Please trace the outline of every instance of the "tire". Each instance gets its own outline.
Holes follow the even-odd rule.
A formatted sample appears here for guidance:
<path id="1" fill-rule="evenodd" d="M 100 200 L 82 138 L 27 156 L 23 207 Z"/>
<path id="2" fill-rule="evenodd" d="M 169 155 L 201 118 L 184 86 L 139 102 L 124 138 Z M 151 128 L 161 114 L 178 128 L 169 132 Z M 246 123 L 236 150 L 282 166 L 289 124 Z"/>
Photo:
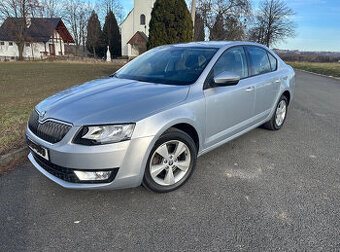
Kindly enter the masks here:
<path id="1" fill-rule="evenodd" d="M 271 130 L 280 130 L 283 125 L 287 116 L 288 106 L 288 100 L 286 96 L 282 95 L 279 100 L 276 106 L 275 111 L 273 114 L 272 118 L 268 122 L 263 125 L 264 128 Z M 278 113 L 282 113 L 280 115 L 280 120 L 277 120 Z M 283 108 L 282 106 L 284 106 L 284 110 Z"/>
<path id="2" fill-rule="evenodd" d="M 191 137 L 186 133 L 180 130 L 173 128 L 171 128 L 164 133 L 156 142 L 150 153 L 146 167 L 142 184 L 146 188 L 154 192 L 163 193 L 169 192 L 177 189 L 184 184 L 190 177 L 195 169 L 197 157 L 197 148 L 195 143 Z"/>

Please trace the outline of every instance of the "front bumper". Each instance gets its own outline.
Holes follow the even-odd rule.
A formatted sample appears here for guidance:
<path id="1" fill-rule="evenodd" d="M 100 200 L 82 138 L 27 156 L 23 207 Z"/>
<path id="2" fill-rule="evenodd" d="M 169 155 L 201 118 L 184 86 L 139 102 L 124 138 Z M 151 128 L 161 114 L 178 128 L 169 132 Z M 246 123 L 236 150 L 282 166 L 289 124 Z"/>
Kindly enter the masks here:
<path id="1" fill-rule="evenodd" d="M 73 127 L 66 135 L 63 140 L 55 144 L 49 143 L 37 137 L 27 127 L 27 135 L 31 140 L 49 150 L 49 163 L 68 169 L 91 170 L 107 170 L 118 169 L 118 172 L 111 183 L 72 183 L 64 180 L 59 177 L 55 176 L 36 158 L 31 152 L 28 157 L 31 162 L 40 172 L 53 181 L 66 188 L 77 189 L 118 189 L 136 187 L 140 185 L 142 181 L 146 164 L 153 142 L 153 136 L 137 138 L 117 143 L 97 146 L 85 146 L 72 143 L 72 138 L 79 128 Z"/>

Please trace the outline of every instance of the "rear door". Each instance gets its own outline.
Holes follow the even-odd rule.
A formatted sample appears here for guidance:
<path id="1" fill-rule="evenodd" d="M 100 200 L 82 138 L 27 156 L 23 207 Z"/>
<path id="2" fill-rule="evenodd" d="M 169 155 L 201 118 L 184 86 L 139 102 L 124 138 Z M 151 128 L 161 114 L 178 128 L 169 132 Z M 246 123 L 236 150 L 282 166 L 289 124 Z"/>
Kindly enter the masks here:
<path id="1" fill-rule="evenodd" d="M 255 122 L 260 121 L 267 117 L 270 113 L 276 100 L 278 93 L 280 89 L 280 78 L 276 72 L 277 62 L 275 58 L 268 52 L 264 49 L 260 47 L 254 46 L 246 46 L 250 67 L 250 80 L 254 83 L 256 95 L 254 112 Z"/>
<path id="2" fill-rule="evenodd" d="M 206 147 L 209 147 L 248 127 L 250 123 L 249 119 L 250 119 L 253 113 L 255 98 L 255 88 L 249 84 L 247 77 L 248 77 L 248 71 L 247 60 L 244 48 L 241 46 L 228 48 L 221 56 L 212 69 L 206 81 L 207 86 L 204 91 L 204 93 L 206 100 Z M 242 78 L 237 85 L 212 87 L 213 77 L 225 71 L 232 72 L 240 76 Z"/>

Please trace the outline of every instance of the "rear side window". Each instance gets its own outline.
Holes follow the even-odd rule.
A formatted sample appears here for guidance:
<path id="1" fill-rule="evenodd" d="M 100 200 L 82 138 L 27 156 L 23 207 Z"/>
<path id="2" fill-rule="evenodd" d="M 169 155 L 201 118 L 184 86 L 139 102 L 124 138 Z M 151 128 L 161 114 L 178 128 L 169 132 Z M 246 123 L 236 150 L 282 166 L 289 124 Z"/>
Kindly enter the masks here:
<path id="1" fill-rule="evenodd" d="M 268 58 L 267 53 L 264 49 L 258 47 L 248 46 L 247 49 L 250 61 L 250 70 L 251 76 L 262 74 L 266 73 L 271 72 L 271 66 Z"/>
<path id="2" fill-rule="evenodd" d="M 268 54 L 268 55 L 271 67 L 271 70 L 274 71 L 277 69 L 277 59 L 269 53 Z"/>
<path id="3" fill-rule="evenodd" d="M 211 83 L 213 78 L 224 71 L 231 72 L 240 76 L 241 79 L 247 77 L 248 77 L 248 71 L 246 58 L 245 53 L 243 47 L 233 47 L 224 52 L 218 60 L 213 68 L 211 73 L 209 77 L 209 82 L 207 83 Z"/>

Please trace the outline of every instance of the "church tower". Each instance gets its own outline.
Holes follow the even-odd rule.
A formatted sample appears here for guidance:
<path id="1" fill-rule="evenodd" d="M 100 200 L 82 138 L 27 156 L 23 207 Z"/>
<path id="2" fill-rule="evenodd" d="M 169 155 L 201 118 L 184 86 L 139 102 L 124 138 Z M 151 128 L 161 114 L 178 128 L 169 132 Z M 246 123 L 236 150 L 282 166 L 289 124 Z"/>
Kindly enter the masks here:
<path id="1" fill-rule="evenodd" d="M 155 0 L 134 0 L 134 33 L 138 31 L 143 31 L 148 37 L 149 31 L 149 24 L 151 17 L 151 13 Z"/>
<path id="2" fill-rule="evenodd" d="M 151 17 L 151 13 L 155 0 L 134 0 L 134 7 L 125 19 L 120 25 L 121 29 L 122 41 L 122 56 L 134 57 L 138 55 L 146 50 L 146 46 L 147 40 L 149 33 L 149 24 Z"/>

